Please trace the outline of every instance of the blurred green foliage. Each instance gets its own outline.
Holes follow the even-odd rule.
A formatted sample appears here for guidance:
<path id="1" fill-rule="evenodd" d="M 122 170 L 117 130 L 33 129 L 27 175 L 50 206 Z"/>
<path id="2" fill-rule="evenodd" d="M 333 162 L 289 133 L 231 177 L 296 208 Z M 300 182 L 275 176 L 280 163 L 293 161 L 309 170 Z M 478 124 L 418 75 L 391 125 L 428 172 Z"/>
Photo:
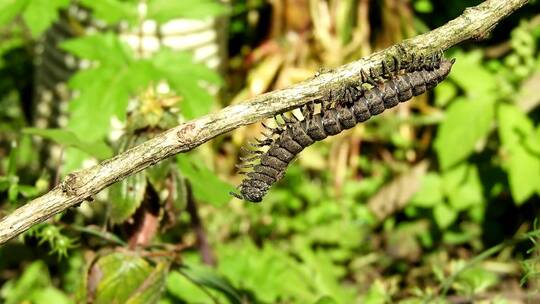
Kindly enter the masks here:
<path id="1" fill-rule="evenodd" d="M 495 303 L 506 303 L 506 293 L 517 294 L 511 286 L 522 283 L 518 296 L 525 302 L 537 291 L 538 257 L 536 220 L 540 193 L 540 50 L 540 4 L 533 2 L 499 25 L 491 38 L 483 42 L 469 42 L 449 50 L 446 55 L 457 60 L 450 77 L 429 95 L 422 96 L 341 135 L 319 143 L 303 152 L 261 205 L 248 205 L 227 195 L 239 178 L 234 168 L 240 145 L 260 131 L 258 125 L 238 130 L 121 181 L 87 203 L 33 227 L 20 238 L 0 247 L 0 301 L 7 303 L 392 303 L 444 303 L 487 299 Z M 7 214 L 26 201 L 48 191 L 64 174 L 120 153 L 185 120 L 200 117 L 225 105 L 311 77 L 320 68 L 338 65 L 446 22 L 474 3 L 462 0 L 444 1 L 427 0 L 378 2 L 346 1 L 293 1 L 282 7 L 277 1 L 237 0 L 224 4 L 214 0 L 149 1 L 121 0 L 87 1 L 46 1 L 10 0 L 0 1 L 0 215 Z M 64 18 L 72 5 L 83 6 L 102 26 L 100 31 L 82 31 L 56 46 L 88 65 L 70 76 L 68 86 L 72 93 L 66 127 L 43 129 L 34 124 L 40 101 L 35 92 L 34 63 L 40 61 L 39 45 L 47 39 L 50 26 Z M 164 47 L 144 57 L 117 33 L 121 27 L 140 29 L 148 18 L 160 25 L 179 18 L 220 21 L 214 34 L 229 39 L 228 69 L 224 75 L 194 60 L 194 54 Z M 63 153 L 57 169 L 48 167 L 39 149 L 57 145 Z M 159 87 L 165 82 L 171 91 L 166 94 Z"/>

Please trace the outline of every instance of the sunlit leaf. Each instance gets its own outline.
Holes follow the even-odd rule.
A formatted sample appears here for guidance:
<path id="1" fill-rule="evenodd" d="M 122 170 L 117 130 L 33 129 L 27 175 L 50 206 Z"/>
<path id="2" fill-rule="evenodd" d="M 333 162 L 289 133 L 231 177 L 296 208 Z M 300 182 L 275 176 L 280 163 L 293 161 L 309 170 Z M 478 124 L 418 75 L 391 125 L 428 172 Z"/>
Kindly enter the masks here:
<path id="1" fill-rule="evenodd" d="M 323 296 L 314 303 L 317 304 L 337 304 L 338 302 L 331 297 L 329 296 Z"/>
<path id="2" fill-rule="evenodd" d="M 426 208 L 434 206 L 443 201 L 442 181 L 440 175 L 431 172 L 422 177 L 420 189 L 413 197 L 410 201 L 409 204 L 413 206 L 424 207 Z"/>
<path id="3" fill-rule="evenodd" d="M 453 66 L 449 78 L 458 84 L 465 92 L 467 97 L 472 100 L 477 98 L 481 98 L 486 94 L 490 94 L 494 93 L 497 87 L 497 82 L 495 76 L 482 65 L 483 52 L 479 50 L 466 53 L 459 52 L 455 54 L 456 62 Z"/>
<path id="4" fill-rule="evenodd" d="M 31 33 L 33 37 L 37 37 L 50 26 L 53 22 L 57 20 L 59 16 L 58 10 L 62 8 L 66 8 L 70 2 L 69 0 L 32 0 L 26 8 L 23 14 L 23 19 L 30 29 Z"/>
<path id="5" fill-rule="evenodd" d="M 137 13 L 137 2 L 122 1 L 116 0 L 101 0 L 97 1 L 89 0 L 80 0 L 81 4 L 91 9 L 94 17 L 104 21 L 110 24 L 113 24 L 123 20 L 125 20 L 131 23 L 137 21 L 138 14 Z"/>
<path id="6" fill-rule="evenodd" d="M 24 10 L 30 0 L 4 0 L 0 2 L 0 27 L 11 21 L 19 14 Z"/>
<path id="7" fill-rule="evenodd" d="M 180 52 L 174 52 L 168 49 L 163 48 L 151 59 L 154 66 L 163 76 L 168 82 L 172 88 L 183 96 L 180 106 L 183 114 L 187 119 L 198 117 L 208 113 L 214 102 L 214 98 L 203 85 L 221 85 L 221 80 L 219 75 L 202 64 L 193 63 L 192 58 L 189 54 Z"/>
<path id="8" fill-rule="evenodd" d="M 61 43 L 59 47 L 81 58 L 98 61 L 103 65 L 109 66 L 111 65 L 122 66 L 131 61 L 131 53 L 128 47 L 119 40 L 118 36 L 111 32 L 106 32 L 92 35 L 88 35 L 68 40 Z"/>
<path id="9" fill-rule="evenodd" d="M 442 203 L 444 204 L 439 204 L 434 207 L 433 213 L 435 221 L 439 227 L 439 228 L 443 230 L 449 226 L 456 220 L 457 216 L 457 212 L 446 204 Z"/>
<path id="10" fill-rule="evenodd" d="M 443 173 L 443 188 L 447 197 L 449 198 L 450 205 L 456 210 L 464 210 L 473 206 L 481 204 L 485 201 L 482 184 L 479 175 L 477 167 L 466 163 L 463 163 Z"/>
<path id="11" fill-rule="evenodd" d="M 226 6 L 215 0 L 184 0 L 180 1 L 158 0 L 150 0 L 148 6 L 147 18 L 155 20 L 161 23 L 163 23 L 172 19 L 181 17 L 186 18 L 191 18 L 196 19 L 214 16 L 223 14 L 227 12 Z"/>
<path id="12" fill-rule="evenodd" d="M 484 95 L 484 98 L 478 98 L 474 100 L 465 100 L 461 99 L 454 102 L 450 105 L 446 113 L 446 117 L 440 126 L 438 132 L 434 145 L 442 168 L 446 169 L 467 158 L 474 150 L 477 143 L 487 135 L 493 122 L 495 98 L 490 95 Z"/>
<path id="13" fill-rule="evenodd" d="M 144 60 L 135 60 L 126 46 L 114 35 L 110 33 L 105 33 L 63 42 L 62 47 L 80 57 L 95 60 L 100 63 L 96 67 L 80 71 L 68 82 L 72 88 L 79 91 L 79 96 L 70 103 L 71 116 L 67 127 L 78 136 L 88 141 L 94 141 L 104 138 L 109 132 L 111 119 L 116 116 L 121 122 L 125 119 L 129 97 L 147 85 L 153 80 L 160 79 L 152 64 Z"/>
<path id="14" fill-rule="evenodd" d="M 540 189 L 538 185 L 538 178 L 540 170 L 540 155 L 536 154 L 527 146 L 528 138 L 536 137 L 533 126 L 532 121 L 515 106 L 503 104 L 499 106 L 498 113 L 499 129 L 499 133 L 503 146 L 504 151 L 508 154 L 505 160 L 509 177 L 509 183 L 513 198 L 518 204 L 523 202 Z"/>
<path id="15" fill-rule="evenodd" d="M 59 290 L 51 286 L 43 289 L 39 289 L 31 293 L 30 299 L 33 304 L 47 304 L 52 303 L 59 304 L 63 304 L 76 303 L 69 298 L 66 294 Z"/>
<path id="16" fill-rule="evenodd" d="M 67 146 L 76 148 L 100 159 L 105 159 L 111 157 L 113 154 L 112 149 L 106 144 L 102 141 L 91 142 L 86 142 L 82 141 L 72 132 L 67 130 L 61 129 L 48 129 L 28 128 L 23 129 L 23 133 L 35 135 L 50 139 L 54 141 L 59 144 Z"/>
<path id="17" fill-rule="evenodd" d="M 198 200 L 218 205 L 229 202 L 231 199 L 229 192 L 233 190 L 232 186 L 224 182 L 205 166 L 201 161 L 197 161 L 190 155 L 182 154 L 177 157 L 177 164 L 182 175 L 189 179 L 195 196 Z"/>
<path id="18" fill-rule="evenodd" d="M 475 294 L 480 293 L 484 291 L 498 282 L 498 276 L 494 273 L 480 267 L 471 267 L 461 272 L 454 283 L 454 288 L 464 293 L 469 294 Z"/>

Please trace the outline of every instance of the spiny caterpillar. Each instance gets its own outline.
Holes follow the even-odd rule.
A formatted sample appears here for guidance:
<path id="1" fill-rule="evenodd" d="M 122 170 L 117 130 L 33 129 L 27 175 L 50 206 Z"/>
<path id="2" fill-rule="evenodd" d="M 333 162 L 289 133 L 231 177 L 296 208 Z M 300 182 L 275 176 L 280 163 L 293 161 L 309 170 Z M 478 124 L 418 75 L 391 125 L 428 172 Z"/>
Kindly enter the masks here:
<path id="1" fill-rule="evenodd" d="M 362 80 L 372 85 L 371 89 L 366 90 L 361 86 L 348 86 L 338 93 L 332 101 L 321 104 L 320 112 L 316 113 L 313 102 L 302 108 L 303 119 L 297 118 L 294 114 L 289 117 L 281 114 L 282 124 L 276 116 L 277 127 L 273 128 L 263 124 L 272 134 L 266 134 L 265 138 L 252 145 L 256 147 L 269 147 L 266 152 L 258 150 L 248 152 L 256 155 L 253 157 L 241 159 L 255 162 L 236 166 L 240 168 L 252 168 L 252 171 L 246 173 L 246 177 L 238 187 L 240 194 L 231 192 L 237 198 L 254 202 L 260 202 L 271 186 L 282 178 L 289 163 L 305 148 L 316 142 L 351 128 L 375 115 L 395 106 L 400 102 L 404 102 L 433 88 L 447 77 L 455 60 L 447 60 L 437 55 L 429 64 L 411 65 L 400 73 L 399 62 L 395 61 L 395 69 L 394 74 L 387 74 L 387 68 L 383 62 L 382 70 L 384 75 L 376 81 L 369 75 L 362 74 Z"/>

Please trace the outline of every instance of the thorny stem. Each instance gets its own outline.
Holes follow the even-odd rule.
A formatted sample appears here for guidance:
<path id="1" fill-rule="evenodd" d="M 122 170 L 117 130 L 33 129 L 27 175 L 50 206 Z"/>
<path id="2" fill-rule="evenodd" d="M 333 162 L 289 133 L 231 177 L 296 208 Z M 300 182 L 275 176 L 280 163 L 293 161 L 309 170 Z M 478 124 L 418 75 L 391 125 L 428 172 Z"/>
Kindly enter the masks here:
<path id="1" fill-rule="evenodd" d="M 186 152 L 204 143 L 217 136 L 232 130 L 299 107 L 313 100 L 324 98 L 331 91 L 341 88 L 344 82 L 355 82 L 360 80 L 360 71 L 374 69 L 380 71 L 381 61 L 396 57 L 403 61 L 407 61 L 407 54 L 430 54 L 445 50 L 467 39 L 482 39 L 488 35 L 498 22 L 526 4 L 529 0 L 488 0 L 477 6 L 466 9 L 462 15 L 442 26 L 429 32 L 407 40 L 359 60 L 350 63 L 288 88 L 267 93 L 253 98 L 241 104 L 232 105 L 219 111 L 188 122 L 173 128 L 147 141 L 93 167 L 69 174 L 62 182 L 49 192 L 29 202 L 0 220 L 0 245 L 35 225 L 44 221 L 51 217 L 92 197 L 108 186 L 178 153 Z"/>

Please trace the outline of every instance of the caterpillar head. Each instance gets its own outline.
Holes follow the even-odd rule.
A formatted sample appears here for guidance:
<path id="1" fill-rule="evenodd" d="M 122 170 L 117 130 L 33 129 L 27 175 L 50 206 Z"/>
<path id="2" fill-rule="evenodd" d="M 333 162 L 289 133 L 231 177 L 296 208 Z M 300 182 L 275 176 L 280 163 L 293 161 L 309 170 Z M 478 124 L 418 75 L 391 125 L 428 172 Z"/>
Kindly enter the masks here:
<path id="1" fill-rule="evenodd" d="M 234 192 L 230 192 L 230 194 L 238 198 L 238 199 L 245 200 L 255 203 L 257 203 L 261 202 L 267 191 L 267 189 L 263 189 L 258 187 L 248 186 L 243 186 L 241 189 L 241 194 L 236 193 Z"/>

